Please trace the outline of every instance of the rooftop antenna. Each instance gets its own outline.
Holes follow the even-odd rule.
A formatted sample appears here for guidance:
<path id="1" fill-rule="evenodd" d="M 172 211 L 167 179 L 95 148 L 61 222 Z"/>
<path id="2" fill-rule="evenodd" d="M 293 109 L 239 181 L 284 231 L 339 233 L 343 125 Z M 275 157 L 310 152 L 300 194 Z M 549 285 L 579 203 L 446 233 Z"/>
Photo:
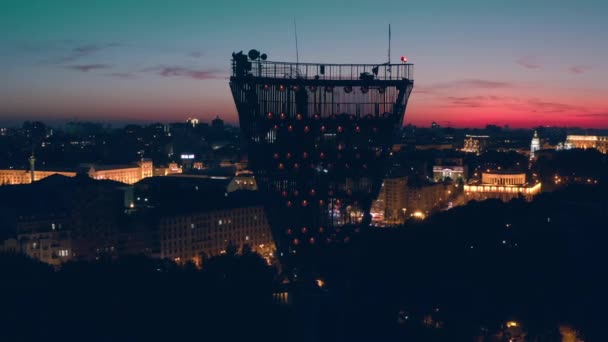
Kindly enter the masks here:
<path id="1" fill-rule="evenodd" d="M 297 29 L 296 20 L 294 16 L 294 32 L 295 36 L 296 52 L 296 64 L 299 64 L 299 57 L 298 44 Z"/>
<path id="2" fill-rule="evenodd" d="M 388 63 L 390 66 L 391 62 L 391 26 L 389 23 L 388 34 Z"/>

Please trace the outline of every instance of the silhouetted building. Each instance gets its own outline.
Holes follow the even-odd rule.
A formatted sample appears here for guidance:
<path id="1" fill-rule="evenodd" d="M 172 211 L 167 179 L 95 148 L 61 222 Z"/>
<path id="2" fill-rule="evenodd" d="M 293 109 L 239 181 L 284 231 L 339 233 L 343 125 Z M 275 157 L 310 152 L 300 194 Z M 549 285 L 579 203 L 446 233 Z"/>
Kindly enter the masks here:
<path id="1" fill-rule="evenodd" d="M 413 64 L 352 65 L 268 62 L 259 52 L 253 50 L 247 55 L 241 53 L 233 54 L 230 85 L 239 115 L 240 124 L 249 160 L 248 168 L 254 172 L 259 190 L 264 197 L 269 220 L 281 251 L 288 252 L 295 258 L 295 250 L 301 246 L 348 241 L 351 235 L 370 222 L 370 208 L 373 200 L 377 197 L 385 170 L 385 160 L 402 124 L 407 101 L 413 86 Z"/>

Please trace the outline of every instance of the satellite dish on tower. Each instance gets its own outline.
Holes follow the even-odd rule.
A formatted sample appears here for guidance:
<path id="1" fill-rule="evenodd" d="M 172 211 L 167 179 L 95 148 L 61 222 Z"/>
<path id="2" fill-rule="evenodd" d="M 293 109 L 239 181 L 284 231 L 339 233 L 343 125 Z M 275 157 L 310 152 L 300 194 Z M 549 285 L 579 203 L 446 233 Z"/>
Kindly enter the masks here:
<path id="1" fill-rule="evenodd" d="M 248 57 L 252 60 L 257 60 L 260 56 L 260 52 L 257 50 L 253 49 L 248 52 Z"/>

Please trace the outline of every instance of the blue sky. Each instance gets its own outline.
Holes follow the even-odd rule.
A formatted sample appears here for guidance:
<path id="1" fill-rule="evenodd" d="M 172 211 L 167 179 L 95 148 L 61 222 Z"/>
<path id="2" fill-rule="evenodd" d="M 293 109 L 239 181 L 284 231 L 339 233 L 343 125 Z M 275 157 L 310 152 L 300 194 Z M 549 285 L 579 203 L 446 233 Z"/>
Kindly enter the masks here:
<path id="1" fill-rule="evenodd" d="M 271 60 L 295 60 L 293 20 L 297 20 L 300 60 L 305 62 L 376 63 L 386 61 L 388 23 L 392 25 L 394 62 L 404 53 L 415 66 L 416 84 L 406 116 L 406 122 L 427 125 L 432 121 L 458 126 L 476 126 L 494 123 L 516 126 L 551 125 L 573 125 L 608 128 L 607 76 L 608 44 L 607 3 L 600 1 L 577 1 L 562 4 L 554 1 L 395 1 L 370 2 L 348 1 L 105 1 L 8 1 L 0 1 L 0 72 L 0 121 L 43 120 L 180 121 L 192 115 L 205 120 L 218 115 L 236 123 L 236 116 L 227 82 L 230 54 L 234 51 L 256 48 L 268 53 Z"/>

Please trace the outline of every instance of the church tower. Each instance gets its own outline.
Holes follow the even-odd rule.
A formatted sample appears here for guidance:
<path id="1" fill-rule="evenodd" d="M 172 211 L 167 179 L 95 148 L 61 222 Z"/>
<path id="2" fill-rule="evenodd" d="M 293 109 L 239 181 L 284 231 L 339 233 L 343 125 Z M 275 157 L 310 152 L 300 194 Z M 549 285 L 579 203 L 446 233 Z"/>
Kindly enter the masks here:
<path id="1" fill-rule="evenodd" d="M 534 159 L 536 157 L 535 152 L 539 150 L 540 150 L 540 140 L 538 136 L 537 132 L 535 129 L 534 135 L 531 141 L 530 154 L 530 159 Z"/>

